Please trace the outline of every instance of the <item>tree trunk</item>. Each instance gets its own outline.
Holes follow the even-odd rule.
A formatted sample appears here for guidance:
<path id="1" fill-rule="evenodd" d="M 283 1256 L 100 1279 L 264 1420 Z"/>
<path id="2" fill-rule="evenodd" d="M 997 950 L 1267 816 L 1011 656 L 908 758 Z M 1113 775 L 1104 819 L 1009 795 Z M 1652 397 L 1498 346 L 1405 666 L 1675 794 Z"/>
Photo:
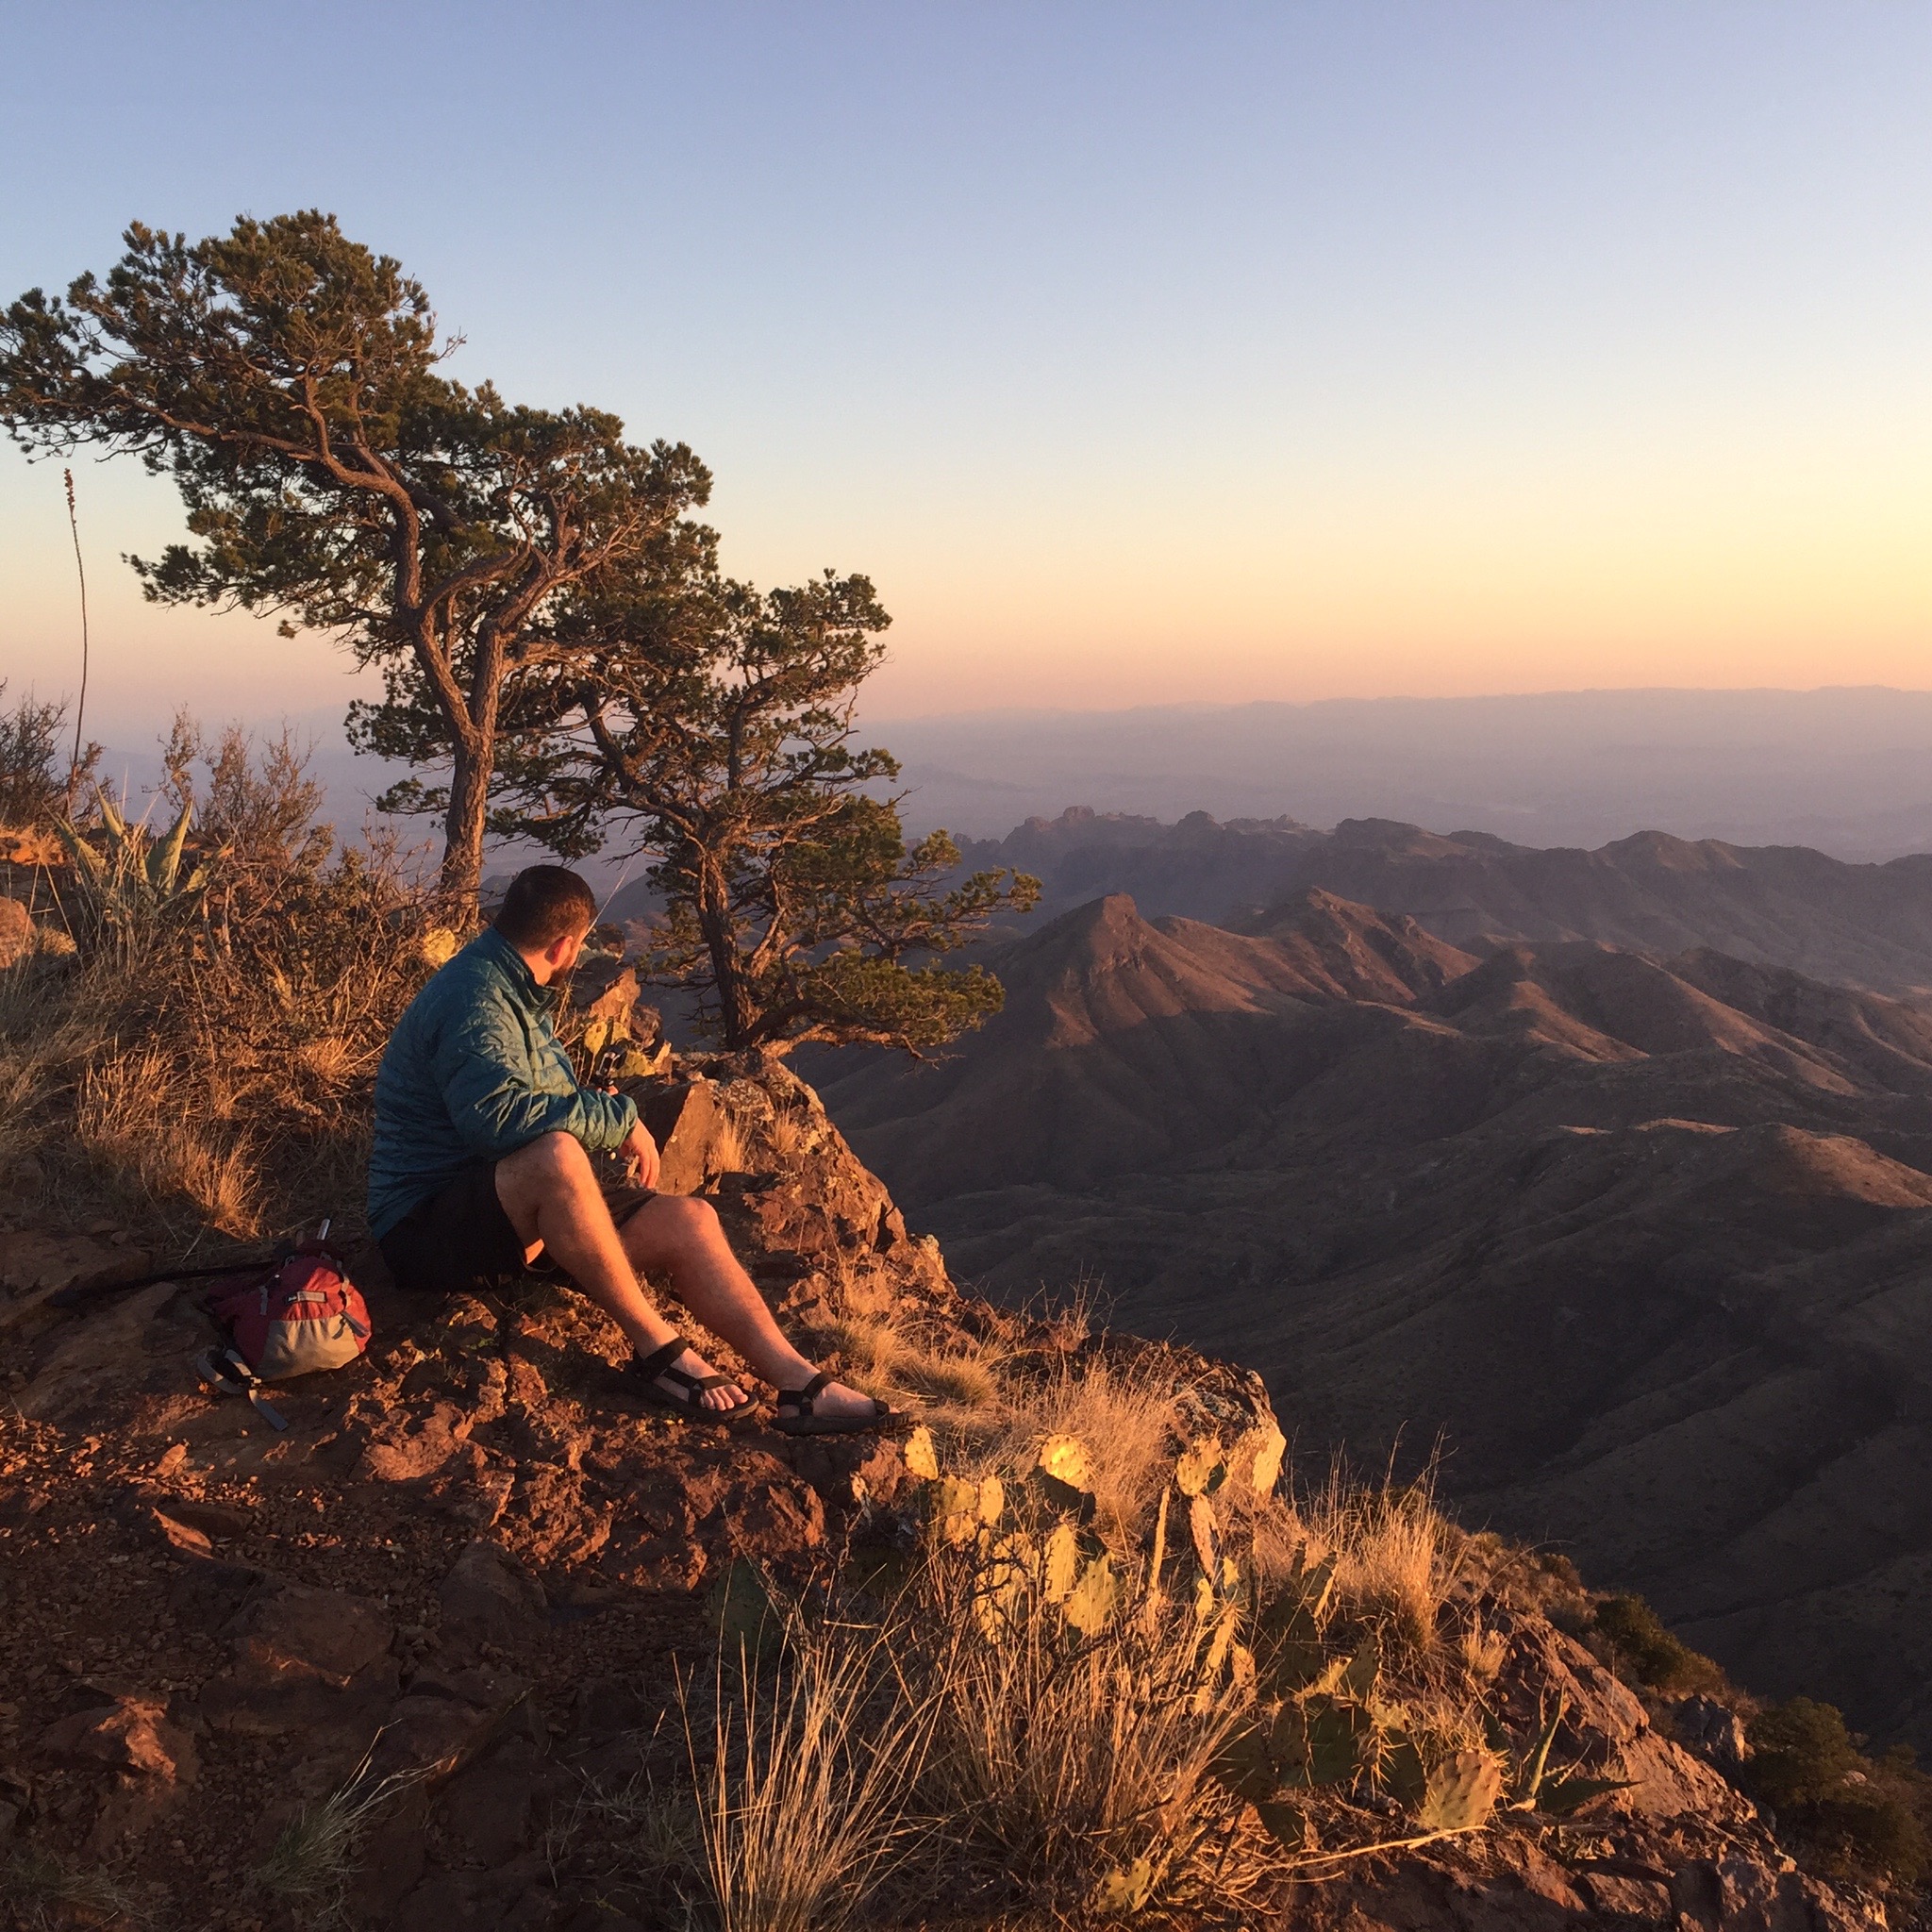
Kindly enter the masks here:
<path id="1" fill-rule="evenodd" d="M 695 908 L 700 931 L 710 957 L 719 1007 L 721 1043 L 726 1052 L 740 1052 L 748 1044 L 752 1017 L 742 983 L 727 890 L 715 865 L 707 858 L 700 858 Z"/>
<path id="2" fill-rule="evenodd" d="M 441 886 L 452 914 L 464 923 L 476 919 L 488 799 L 493 756 L 471 750 L 459 741 L 455 747 L 445 829 L 445 848 L 441 870 Z"/>

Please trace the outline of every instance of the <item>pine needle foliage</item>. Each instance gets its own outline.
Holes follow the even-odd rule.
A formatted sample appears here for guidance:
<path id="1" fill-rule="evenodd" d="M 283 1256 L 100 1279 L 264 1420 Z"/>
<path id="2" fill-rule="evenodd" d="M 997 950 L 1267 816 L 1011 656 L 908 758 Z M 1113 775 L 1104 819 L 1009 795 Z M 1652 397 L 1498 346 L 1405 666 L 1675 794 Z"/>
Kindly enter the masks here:
<path id="1" fill-rule="evenodd" d="M 134 457 L 178 486 L 192 540 L 134 564 L 151 599 L 167 604 L 247 609 L 331 635 L 387 676 L 388 700 L 356 714 L 365 747 L 433 755 L 449 764 L 450 783 L 436 793 L 445 824 L 444 889 L 474 905 L 505 685 L 526 660 L 533 627 L 558 595 L 677 533 L 702 550 L 709 536 L 683 520 L 708 493 L 708 475 L 688 447 L 627 443 L 617 417 L 590 408 L 535 410 L 449 381 L 437 367 L 455 343 L 441 338 L 426 291 L 394 260 L 348 239 L 331 214 L 309 210 L 261 220 L 241 217 L 228 233 L 196 241 L 135 224 L 108 275 L 80 275 L 60 297 L 34 288 L 0 313 L 0 422 L 31 455 L 65 456 L 84 446 Z"/>
<path id="2" fill-rule="evenodd" d="M 889 752 L 855 742 L 857 691 L 882 659 L 888 619 L 867 577 L 828 573 L 802 586 L 767 592 L 714 576 L 672 589 L 661 576 L 628 581 L 613 593 L 575 601 L 560 626 L 547 707 L 529 696 L 519 735 L 504 755 L 508 804 L 492 821 L 499 833 L 534 839 L 567 856 L 596 849 L 613 833 L 658 856 L 650 876 L 663 898 L 646 965 L 656 982 L 693 993 L 701 1024 L 727 1052 L 782 1052 L 806 1041 L 883 1044 L 917 1053 L 941 1045 L 998 1010 L 1004 992 L 979 967 L 953 972 L 933 962 L 980 934 L 998 911 L 1029 909 L 1041 888 L 1024 874 L 985 871 L 955 882 L 960 853 L 942 830 L 908 846 L 891 788 L 901 768 Z"/>

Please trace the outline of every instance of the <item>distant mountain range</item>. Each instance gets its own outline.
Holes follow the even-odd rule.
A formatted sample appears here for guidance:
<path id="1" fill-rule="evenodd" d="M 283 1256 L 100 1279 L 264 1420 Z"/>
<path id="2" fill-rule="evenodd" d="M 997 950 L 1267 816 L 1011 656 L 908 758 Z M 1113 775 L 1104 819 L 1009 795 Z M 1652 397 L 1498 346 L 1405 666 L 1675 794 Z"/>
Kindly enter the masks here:
<path id="1" fill-rule="evenodd" d="M 1113 711 L 1013 711 L 881 721 L 865 733 L 904 760 L 908 822 L 920 831 L 943 824 L 957 836 L 994 837 L 1027 816 L 1056 817 L 1069 804 L 1174 821 L 1199 809 L 1223 819 L 1291 817 L 1317 826 L 1374 815 L 1485 831 L 1531 846 L 1597 846 L 1651 825 L 1686 839 L 1715 838 L 1740 844 L 1805 844 L 1846 858 L 1883 858 L 1932 848 L 1932 691 L 1864 688 L 1811 691 L 1597 691 L 1512 696 L 1151 707 Z"/>
<path id="2" fill-rule="evenodd" d="M 1665 954 L 1711 945 L 1747 960 L 1791 966 L 1811 975 L 1892 993 L 1932 988 L 1932 854 L 1853 864 L 1803 847 L 1745 848 L 1645 831 L 1593 850 L 1527 848 L 1475 830 L 1442 835 L 1383 819 L 1345 821 L 1324 833 L 1289 820 L 1217 822 L 1201 812 L 1175 824 L 1074 808 L 1053 821 L 1030 820 L 1002 840 L 970 842 L 961 848 L 967 867 L 1008 866 L 1041 876 L 1046 888 L 1035 925 L 1083 901 L 1124 891 L 1146 915 L 1174 914 L 1248 928 L 1278 900 L 1312 888 L 1411 919 L 1452 945 L 1587 939 Z"/>
<path id="3" fill-rule="evenodd" d="M 1120 876 L 1204 909 L 1246 907 L 1220 926 L 1104 891 L 990 954 L 1008 991 L 1005 1012 L 935 1065 L 867 1058 L 813 1069 L 838 1121 L 958 1271 L 1010 1296 L 1097 1284 L 1122 1325 L 1181 1338 L 1262 1369 L 1301 1456 L 1416 1467 L 1441 1445 L 1442 1485 L 1467 1518 L 1570 1547 L 1591 1574 L 1644 1591 L 1686 1636 L 1768 1691 L 1827 1694 L 1871 1732 L 1932 1746 L 1932 1009 L 1912 991 L 1932 984 L 1932 860 L 1852 868 L 1807 851 L 1751 852 L 1645 835 L 1593 853 L 1543 852 L 1381 824 L 1314 835 L 1291 826 L 1125 828 L 1120 821 L 1024 827 L 1001 850 L 1046 869 L 1060 900 Z"/>

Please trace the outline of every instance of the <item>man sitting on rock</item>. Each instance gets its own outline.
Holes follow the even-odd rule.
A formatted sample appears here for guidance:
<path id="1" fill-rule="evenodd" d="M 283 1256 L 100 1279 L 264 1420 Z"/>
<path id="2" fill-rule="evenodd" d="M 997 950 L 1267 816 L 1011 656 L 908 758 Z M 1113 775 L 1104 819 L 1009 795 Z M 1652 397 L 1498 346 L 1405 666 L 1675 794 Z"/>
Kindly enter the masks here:
<path id="1" fill-rule="evenodd" d="M 492 924 L 455 956 L 419 992 L 394 1031 L 377 1072 L 369 1222 L 399 1287 L 445 1294 L 474 1290 L 547 1257 L 618 1324 L 634 1350 L 625 1373 L 639 1393 L 691 1419 L 725 1424 L 754 1407 L 749 1394 L 711 1368 L 662 1318 L 640 1287 L 640 1275 L 658 1277 L 707 1327 L 778 1389 L 774 1426 L 791 1435 L 825 1434 L 874 1428 L 893 1411 L 820 1373 L 784 1339 L 757 1288 L 735 1257 L 708 1201 L 648 1191 L 615 1223 L 591 1166 L 591 1153 L 623 1150 L 647 1191 L 658 1178 L 658 1151 L 628 1096 L 582 1088 L 552 1024 L 553 983 L 574 969 L 597 910 L 589 884 L 566 868 L 540 864 L 517 874 Z"/>

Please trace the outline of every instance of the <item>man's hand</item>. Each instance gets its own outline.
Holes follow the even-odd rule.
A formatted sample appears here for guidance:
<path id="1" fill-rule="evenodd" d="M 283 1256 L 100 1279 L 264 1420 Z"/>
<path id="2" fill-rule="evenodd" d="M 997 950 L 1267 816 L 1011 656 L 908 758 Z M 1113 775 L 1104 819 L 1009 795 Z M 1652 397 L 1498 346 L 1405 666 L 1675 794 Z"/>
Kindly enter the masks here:
<path id="1" fill-rule="evenodd" d="M 656 1188 L 660 1173 L 660 1156 L 657 1143 L 640 1120 L 623 1145 L 623 1153 L 636 1165 L 638 1185 L 647 1189 Z"/>

